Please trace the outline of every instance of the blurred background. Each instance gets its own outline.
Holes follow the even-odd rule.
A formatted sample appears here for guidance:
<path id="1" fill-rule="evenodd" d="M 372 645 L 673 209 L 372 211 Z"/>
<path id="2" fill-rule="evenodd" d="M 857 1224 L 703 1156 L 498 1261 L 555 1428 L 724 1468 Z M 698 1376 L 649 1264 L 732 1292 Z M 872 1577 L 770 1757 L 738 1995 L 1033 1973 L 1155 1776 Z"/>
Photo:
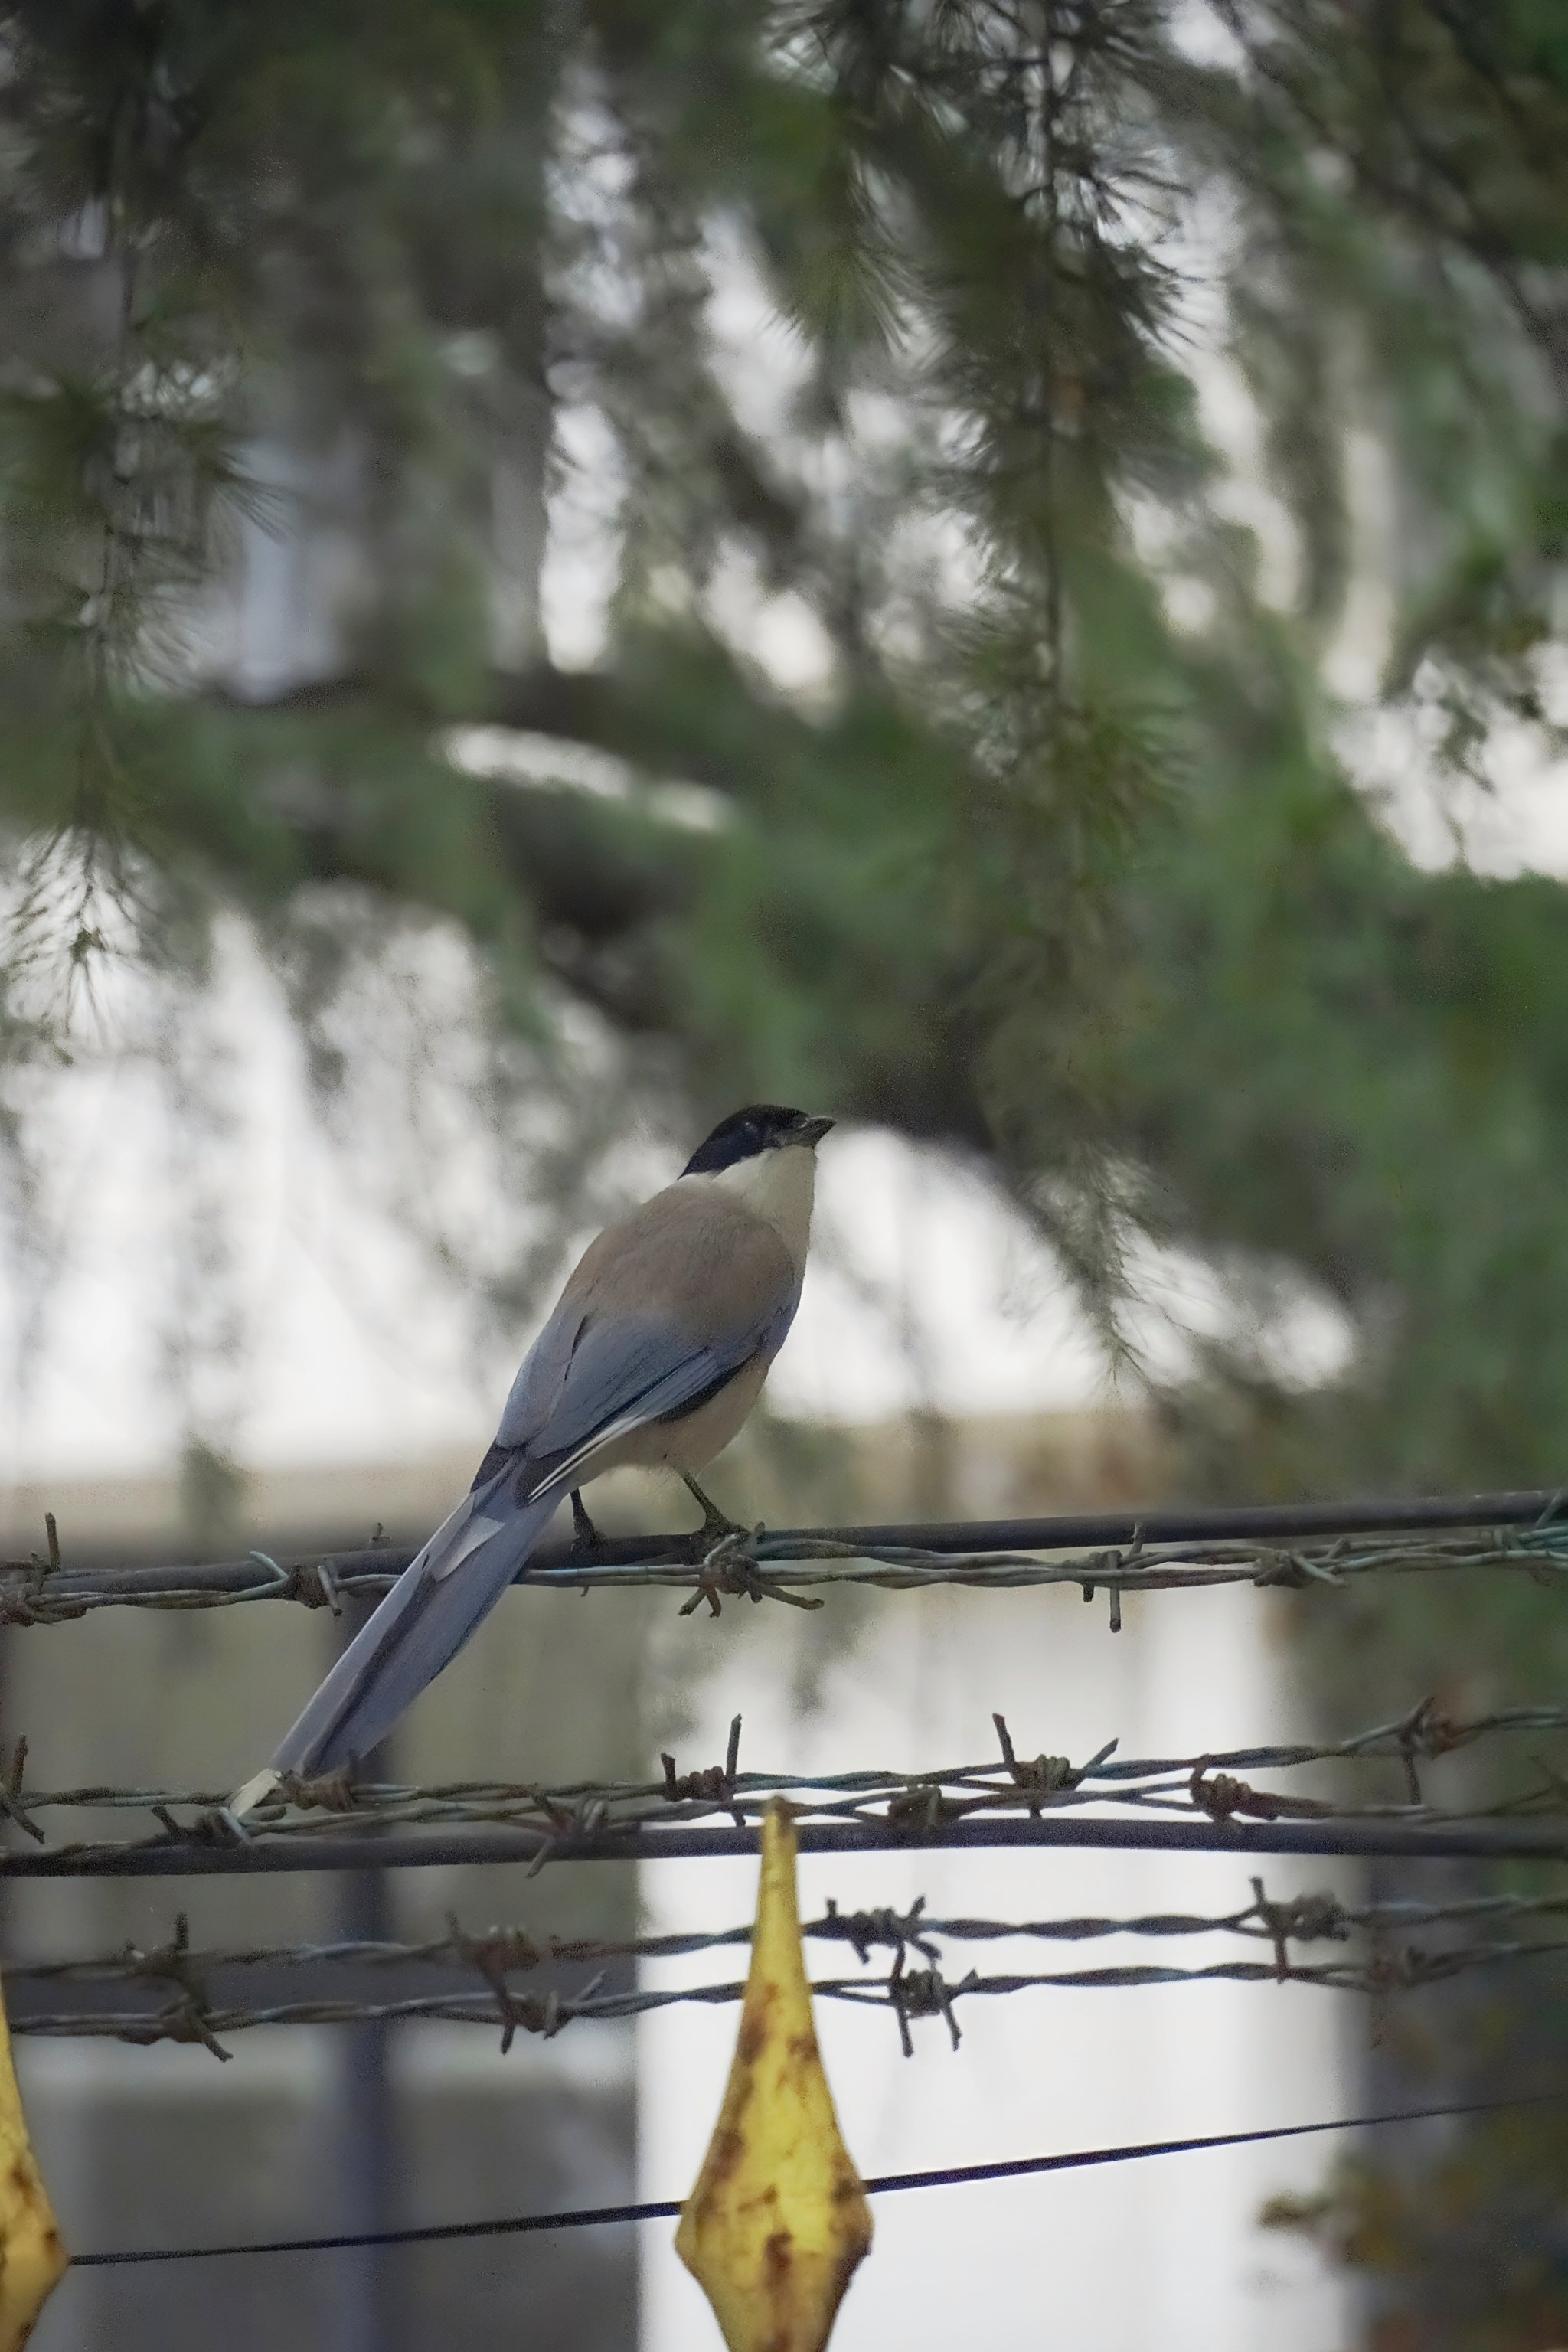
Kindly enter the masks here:
<path id="1" fill-rule="evenodd" d="M 26 1558 L 52 1509 L 72 1560 L 187 1558 L 423 1534 L 467 1483 L 514 1366 L 575 1247 L 748 1097 L 828 1111 L 815 1266 L 767 1409 L 714 1479 L 741 1517 L 791 1521 L 1561 1483 L 1568 1472 L 1568 23 L 1543 0 L 42 0 L 0 11 L 0 1554 Z M 713 1759 L 739 1710 L 752 1763 L 918 1766 L 990 1752 L 992 1709 L 1032 1748 L 1201 1748 L 1562 1694 L 1562 1602 L 1523 1580 L 1134 1603 L 1121 1635 L 1059 1593 L 937 1595 L 679 1621 L 669 1600 L 516 1594 L 397 1735 L 399 1772 L 562 1780 Z M 888 2201 L 835 2346 L 1036 2345 L 1540 2352 L 1568 2339 L 1568 2137 L 1537 2115 Z M 253 2032 L 221 2067 L 203 2050 L 25 2045 L 22 2081 L 68 2240 L 84 2248 L 682 2194 L 713 2120 L 732 2014 L 495 2046 L 477 2029 Z M 1369 2007 L 1304 1985 L 1032 1994 L 901 2057 L 887 2022 L 854 2010 L 824 2022 L 847 2141 L 867 2171 L 1302 2119 L 1544 2081 L 1568 2029 L 1568 1983 L 1550 1963 Z M 437 2338 L 673 2352 L 711 2331 L 665 2231 L 273 2264 L 70 2277 L 37 2343 L 403 2352 Z M 324 1613 L 267 1610 L 5 1632 L 0 1719 L 46 1787 L 112 1780 L 226 1790 L 265 1754 L 342 1633 Z M 195 1942 L 497 1918 L 563 1933 L 742 1918 L 749 1871 L 406 1873 L 395 1886 L 190 1885 Z M 1241 1868 L 1137 1856 L 942 1856 L 805 1872 L 804 1898 L 1111 1911 L 1246 1902 Z M 110 1885 L 5 1889 L 0 1934 L 12 1960 L 166 1938 L 173 1892 Z M 605 1517 L 644 1528 L 688 1514 L 627 1480 Z"/>

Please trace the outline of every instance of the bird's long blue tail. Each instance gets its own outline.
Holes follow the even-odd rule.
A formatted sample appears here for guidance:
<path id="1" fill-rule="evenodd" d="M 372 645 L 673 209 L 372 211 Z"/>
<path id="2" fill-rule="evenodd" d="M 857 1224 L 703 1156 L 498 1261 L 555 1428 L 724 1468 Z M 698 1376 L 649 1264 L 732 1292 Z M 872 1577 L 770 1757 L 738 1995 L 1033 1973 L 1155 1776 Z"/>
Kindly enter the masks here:
<path id="1" fill-rule="evenodd" d="M 476 1488 L 437 1529 L 342 1653 L 281 1742 L 271 1761 L 271 1772 L 313 1779 L 342 1769 L 371 1752 L 414 1699 L 450 1661 L 522 1566 L 561 1499 L 558 1490 L 521 1504 L 502 1496 L 510 1468 Z"/>

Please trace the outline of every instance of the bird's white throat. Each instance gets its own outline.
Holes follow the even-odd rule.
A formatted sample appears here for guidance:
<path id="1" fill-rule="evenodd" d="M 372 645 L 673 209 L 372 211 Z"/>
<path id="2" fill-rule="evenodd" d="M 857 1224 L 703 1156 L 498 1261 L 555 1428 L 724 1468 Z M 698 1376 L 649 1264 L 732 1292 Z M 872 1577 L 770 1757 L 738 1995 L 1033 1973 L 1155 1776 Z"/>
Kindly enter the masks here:
<path id="1" fill-rule="evenodd" d="M 680 1181 L 715 1185 L 731 1192 L 777 1231 L 798 1267 L 804 1268 L 807 1255 L 815 1190 L 816 1152 L 807 1146 L 790 1145 L 773 1148 L 721 1170 L 683 1177 Z"/>

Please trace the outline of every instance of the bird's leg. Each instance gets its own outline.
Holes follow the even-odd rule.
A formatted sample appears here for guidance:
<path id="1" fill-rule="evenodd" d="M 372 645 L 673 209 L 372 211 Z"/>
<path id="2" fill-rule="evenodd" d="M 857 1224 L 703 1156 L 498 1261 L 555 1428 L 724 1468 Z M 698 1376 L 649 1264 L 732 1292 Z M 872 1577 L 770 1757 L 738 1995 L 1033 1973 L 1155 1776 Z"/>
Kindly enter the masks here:
<path id="1" fill-rule="evenodd" d="M 599 1538 L 599 1532 L 584 1505 L 580 1489 L 573 1488 L 570 1495 L 574 1528 L 574 1548 L 579 1549 L 596 1544 Z"/>
<path id="2" fill-rule="evenodd" d="M 703 1523 L 700 1534 L 706 1539 L 714 1539 L 725 1536 L 745 1537 L 752 1531 L 740 1526 L 720 1508 L 693 1476 L 683 1470 L 679 1475 L 703 1512 Z"/>

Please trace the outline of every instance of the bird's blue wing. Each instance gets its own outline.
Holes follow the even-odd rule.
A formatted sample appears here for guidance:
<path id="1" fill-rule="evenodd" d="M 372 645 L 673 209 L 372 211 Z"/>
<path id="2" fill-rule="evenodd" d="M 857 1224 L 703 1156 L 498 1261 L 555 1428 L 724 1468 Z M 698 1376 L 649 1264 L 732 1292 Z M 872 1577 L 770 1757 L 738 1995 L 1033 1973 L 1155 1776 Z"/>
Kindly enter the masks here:
<path id="1" fill-rule="evenodd" d="M 771 1357 L 782 1343 L 798 1303 L 798 1286 L 784 1301 L 720 1339 L 700 1339 L 671 1320 L 650 1316 L 619 1316 L 580 1323 L 565 1360 L 541 1377 L 529 1359 L 508 1402 L 488 1464 L 497 1464 L 502 1452 L 515 1455 L 529 1491 L 541 1492 L 546 1483 L 556 1488 L 591 1452 L 616 1436 L 682 1411 L 719 1388 L 761 1352 Z"/>
<path id="2" fill-rule="evenodd" d="M 594 1321 L 558 1309 L 514 1381 L 497 1435 L 471 1490 L 409 1565 L 332 1668 L 272 1758 L 272 1770 L 307 1778 L 331 1773 L 369 1753 L 423 1688 L 445 1667 L 521 1570 L 574 1475 L 600 1444 L 684 1409 L 721 1386 L 761 1350 L 775 1352 L 796 1309 L 798 1287 L 786 1300 L 720 1342 L 699 1340 L 672 1322 L 651 1317 L 618 1317 Z"/>

